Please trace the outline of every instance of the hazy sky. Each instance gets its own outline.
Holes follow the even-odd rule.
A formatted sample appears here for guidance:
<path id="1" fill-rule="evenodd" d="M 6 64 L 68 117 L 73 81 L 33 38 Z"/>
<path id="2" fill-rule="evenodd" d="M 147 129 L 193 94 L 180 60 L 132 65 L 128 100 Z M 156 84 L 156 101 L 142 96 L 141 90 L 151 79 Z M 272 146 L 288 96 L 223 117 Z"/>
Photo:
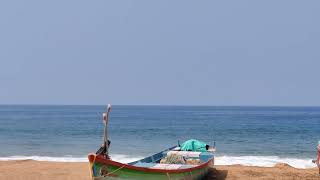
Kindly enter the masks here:
<path id="1" fill-rule="evenodd" d="M 164 1 L 137 0 L 127 1 L 82 1 L 78 0 L 32 1 L 9 1 L 0 1 L 0 104 L 105 104 L 109 102 L 116 104 L 201 105 L 320 105 L 320 0 L 297 1 L 289 0 L 247 1 L 243 0 L 223 1 Z"/>

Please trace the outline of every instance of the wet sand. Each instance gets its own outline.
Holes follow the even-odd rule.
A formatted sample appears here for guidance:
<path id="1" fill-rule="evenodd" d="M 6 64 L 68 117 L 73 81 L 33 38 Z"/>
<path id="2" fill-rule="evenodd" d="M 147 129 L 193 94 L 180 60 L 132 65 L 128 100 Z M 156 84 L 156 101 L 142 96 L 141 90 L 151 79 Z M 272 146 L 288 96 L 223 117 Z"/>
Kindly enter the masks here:
<path id="1" fill-rule="evenodd" d="M 0 161 L 0 179 L 3 180 L 47 180 L 89 180 L 88 163 L 45 162 L 36 161 L 28 160 L 22 161 Z M 257 179 L 270 180 L 274 179 L 283 180 L 320 180 L 320 176 L 318 173 L 318 169 L 315 168 L 311 169 L 297 169 L 289 166 L 285 164 L 279 164 L 274 167 L 269 168 L 267 167 L 253 167 L 237 165 L 227 166 L 215 166 L 215 168 L 212 168 L 208 176 L 208 179 L 227 180 L 234 180 L 238 179 L 243 180 L 253 180 Z"/>

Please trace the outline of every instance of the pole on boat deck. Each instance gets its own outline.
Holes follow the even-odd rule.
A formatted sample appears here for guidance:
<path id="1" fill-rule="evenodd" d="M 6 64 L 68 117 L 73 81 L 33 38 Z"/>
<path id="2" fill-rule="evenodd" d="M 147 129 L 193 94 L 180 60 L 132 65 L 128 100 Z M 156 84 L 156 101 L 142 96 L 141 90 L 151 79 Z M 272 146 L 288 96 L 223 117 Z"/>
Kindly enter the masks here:
<path id="1" fill-rule="evenodd" d="M 104 129 L 104 137 L 103 141 L 104 151 L 105 158 L 109 158 L 108 149 L 109 149 L 108 136 L 108 126 L 109 116 L 109 112 L 111 112 L 111 104 L 109 104 L 108 103 L 107 108 L 105 113 L 103 113 L 103 122 L 105 126 Z"/>

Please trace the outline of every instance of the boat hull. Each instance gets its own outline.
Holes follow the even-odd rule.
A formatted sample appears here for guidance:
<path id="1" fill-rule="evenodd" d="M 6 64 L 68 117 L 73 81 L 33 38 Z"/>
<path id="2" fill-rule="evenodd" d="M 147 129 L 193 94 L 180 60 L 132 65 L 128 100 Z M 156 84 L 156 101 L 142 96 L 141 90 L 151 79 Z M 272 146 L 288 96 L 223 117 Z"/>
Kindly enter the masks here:
<path id="1" fill-rule="evenodd" d="M 207 162 L 197 166 L 191 168 L 170 170 L 162 169 L 155 169 L 140 167 L 133 166 L 128 164 L 125 164 L 103 158 L 103 156 L 99 155 L 94 157 L 94 161 L 92 161 L 90 165 L 90 169 L 93 179 L 101 180 L 106 179 L 147 179 L 151 179 L 160 180 L 164 179 L 177 180 L 182 180 L 201 179 L 205 177 L 208 172 L 210 167 L 214 164 L 214 158 L 211 159 Z M 89 161 L 93 158 L 89 156 Z"/>

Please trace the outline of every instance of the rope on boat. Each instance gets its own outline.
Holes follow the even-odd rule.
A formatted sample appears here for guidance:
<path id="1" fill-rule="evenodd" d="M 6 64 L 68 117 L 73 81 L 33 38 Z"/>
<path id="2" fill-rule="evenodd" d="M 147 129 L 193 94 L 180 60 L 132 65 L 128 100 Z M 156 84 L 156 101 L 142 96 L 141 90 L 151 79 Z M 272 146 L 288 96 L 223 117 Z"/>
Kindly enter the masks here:
<path id="1" fill-rule="evenodd" d="M 171 180 L 169 173 L 166 173 L 166 174 L 168 178 L 168 180 Z"/>
<path id="2" fill-rule="evenodd" d="M 127 165 L 123 165 L 123 166 L 107 174 L 106 176 L 108 176 L 120 170 L 126 166 Z"/>

